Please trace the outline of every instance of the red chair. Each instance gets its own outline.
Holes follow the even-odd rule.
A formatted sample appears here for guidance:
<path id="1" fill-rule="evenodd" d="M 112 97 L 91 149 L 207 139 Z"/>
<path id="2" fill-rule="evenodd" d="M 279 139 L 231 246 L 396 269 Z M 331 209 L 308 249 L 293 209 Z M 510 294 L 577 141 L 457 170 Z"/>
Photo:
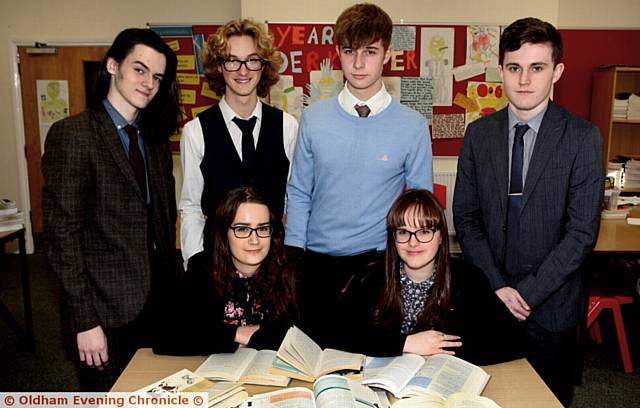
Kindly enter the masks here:
<path id="1" fill-rule="evenodd" d="M 596 320 L 600 314 L 605 309 L 611 309 L 613 314 L 624 370 L 628 374 L 633 373 L 633 365 L 628 346 L 620 305 L 625 304 L 632 304 L 633 298 L 629 296 L 610 294 L 599 288 L 592 288 L 592 292 L 589 298 L 589 302 L 587 318 L 587 329 L 589 330 L 591 338 L 598 344 L 602 343 L 602 336 L 599 322 Z"/>

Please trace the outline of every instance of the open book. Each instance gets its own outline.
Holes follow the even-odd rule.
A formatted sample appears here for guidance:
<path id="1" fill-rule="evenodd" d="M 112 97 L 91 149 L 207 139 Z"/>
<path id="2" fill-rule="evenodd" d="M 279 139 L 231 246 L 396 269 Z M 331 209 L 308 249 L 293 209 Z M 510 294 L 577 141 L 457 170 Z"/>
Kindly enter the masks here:
<path id="1" fill-rule="evenodd" d="M 273 374 L 282 375 L 304 381 L 311 382 L 326 374 L 345 370 L 360 371 L 366 357 L 361 354 L 350 353 L 333 349 L 322 350 L 315 342 L 299 329 L 293 325 L 288 331 L 277 353 L 277 357 L 273 362 L 273 366 L 270 371 Z"/>
<path id="2" fill-rule="evenodd" d="M 214 383 L 206 379 L 195 374 L 189 370 L 183 369 L 173 374 L 139 390 L 135 391 L 137 393 L 143 393 L 150 396 L 159 397 L 180 393 L 195 392 L 206 392 L 208 396 L 208 407 L 223 408 L 230 407 L 234 407 L 240 404 L 248 398 L 248 394 L 239 383 L 223 382 Z"/>
<path id="3" fill-rule="evenodd" d="M 369 357 L 365 363 L 363 384 L 384 389 L 392 393 L 395 397 L 400 398 L 428 394 L 448 399 L 451 394 L 461 392 L 479 396 L 489 380 L 490 376 L 481 368 L 456 357 L 443 354 L 434 355 L 426 358 L 415 354 L 405 354 L 398 357 Z"/>
<path id="4" fill-rule="evenodd" d="M 249 348 L 238 348 L 235 353 L 223 353 L 210 355 L 196 370 L 195 374 L 214 380 L 222 380 L 239 382 L 249 384 L 276 386 L 286 387 L 289 383 L 290 377 L 268 373 L 276 356 L 276 352 L 271 350 L 263 350 L 259 351 Z"/>
<path id="5" fill-rule="evenodd" d="M 456 393 L 451 395 L 446 400 L 434 395 L 427 394 L 398 400 L 392 405 L 392 408 L 412 408 L 416 407 L 429 408 L 500 408 L 500 406 L 492 400 L 485 397 L 463 393 Z"/>
<path id="6" fill-rule="evenodd" d="M 320 378 L 313 384 L 313 391 L 309 389 L 300 387 L 290 388 L 253 396 L 242 405 L 243 408 L 331 408 L 338 407 L 342 408 L 377 407 L 388 406 L 388 400 L 381 401 L 377 394 L 357 381 L 344 377 L 333 375 L 328 375 Z"/>

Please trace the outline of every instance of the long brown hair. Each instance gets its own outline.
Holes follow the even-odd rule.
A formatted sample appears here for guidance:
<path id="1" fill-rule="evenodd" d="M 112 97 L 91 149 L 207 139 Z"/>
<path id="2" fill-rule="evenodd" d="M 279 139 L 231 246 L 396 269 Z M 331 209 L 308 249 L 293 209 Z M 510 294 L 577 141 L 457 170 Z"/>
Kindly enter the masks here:
<path id="1" fill-rule="evenodd" d="M 295 297 L 295 283 L 293 273 L 284 263 L 283 229 L 280 221 L 275 217 L 266 200 L 253 187 L 241 187 L 230 191 L 219 205 L 215 215 L 213 262 L 213 273 L 216 290 L 221 297 L 232 297 L 236 269 L 233 262 L 227 233 L 234 221 L 237 211 L 241 204 L 248 203 L 262 204 L 269 208 L 269 221 L 273 228 L 269 252 L 261 264 L 256 274 L 255 288 L 258 300 L 263 308 L 267 313 L 266 320 L 285 319 L 294 319 L 297 315 Z"/>
<path id="2" fill-rule="evenodd" d="M 398 228 L 405 226 L 408 215 L 415 217 L 419 228 L 430 228 L 440 231 L 441 243 L 435 258 L 435 277 L 431 292 L 423 309 L 419 316 L 414 332 L 426 330 L 443 325 L 451 306 L 451 280 L 449 264 L 449 254 L 448 231 L 444 211 L 433 194 L 427 190 L 410 189 L 400 195 L 391 207 L 387 216 L 387 244 L 385 266 L 385 279 L 384 288 L 378 308 L 374 313 L 374 321 L 386 327 L 393 327 L 403 320 L 403 303 L 400 280 L 400 260 L 394 238 L 394 231 Z"/>

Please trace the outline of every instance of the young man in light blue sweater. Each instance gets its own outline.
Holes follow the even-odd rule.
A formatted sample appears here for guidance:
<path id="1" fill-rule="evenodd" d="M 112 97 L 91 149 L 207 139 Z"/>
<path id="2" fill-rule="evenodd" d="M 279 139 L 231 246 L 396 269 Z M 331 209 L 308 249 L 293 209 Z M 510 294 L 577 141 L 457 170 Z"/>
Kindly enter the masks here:
<path id="1" fill-rule="evenodd" d="M 287 187 L 288 198 L 285 243 L 292 253 L 305 251 L 301 266 L 301 308 L 303 320 L 317 322 L 319 318 L 332 314 L 326 308 L 340 303 L 336 299 L 343 297 L 369 263 L 382 259 L 386 240 L 385 219 L 387 211 L 405 187 L 433 189 L 431 143 L 427 122 L 420 114 L 394 100 L 386 90 L 382 81 L 383 65 L 389 61 L 391 52 L 392 21 L 386 12 L 372 4 L 357 4 L 343 11 L 337 20 L 335 30 L 336 46 L 346 83 L 338 97 L 313 104 L 302 115 L 290 180 Z M 311 303 L 316 312 L 306 310 Z"/>

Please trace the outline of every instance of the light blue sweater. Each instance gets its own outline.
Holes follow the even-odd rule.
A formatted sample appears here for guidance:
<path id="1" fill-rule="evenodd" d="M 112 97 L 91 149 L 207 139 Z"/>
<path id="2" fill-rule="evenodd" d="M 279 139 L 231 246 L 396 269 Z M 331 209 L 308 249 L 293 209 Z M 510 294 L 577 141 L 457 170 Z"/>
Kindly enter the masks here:
<path id="1" fill-rule="evenodd" d="M 405 181 L 408 188 L 424 188 L 432 190 L 432 153 L 430 136 L 426 120 L 418 113 L 393 100 L 389 106 L 377 115 L 366 118 L 352 116 L 343 110 L 336 98 L 326 101 L 314 103 L 302 115 L 287 193 L 286 227 L 285 244 L 335 256 L 352 255 L 375 249 L 384 251 L 386 244 L 386 215 L 392 203 L 401 194 Z"/>

